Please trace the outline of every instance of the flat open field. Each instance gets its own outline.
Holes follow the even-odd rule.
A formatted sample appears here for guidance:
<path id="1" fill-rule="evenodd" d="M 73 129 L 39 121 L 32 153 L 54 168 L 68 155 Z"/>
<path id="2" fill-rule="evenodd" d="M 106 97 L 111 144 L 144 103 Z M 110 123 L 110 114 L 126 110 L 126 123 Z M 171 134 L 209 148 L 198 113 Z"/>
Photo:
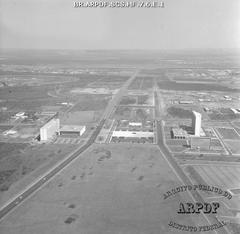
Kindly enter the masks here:
<path id="1" fill-rule="evenodd" d="M 122 97 L 122 98 L 119 104 L 122 105 L 136 105 L 137 103 L 137 97 L 132 95 L 130 95 L 126 96 Z"/>
<path id="2" fill-rule="evenodd" d="M 176 152 L 182 152 L 187 150 L 188 149 L 187 146 L 187 140 L 175 139 L 168 139 L 170 140 L 166 140 L 166 143 L 168 147 L 171 150 L 169 151 Z"/>
<path id="3" fill-rule="evenodd" d="M 206 183 L 206 184 L 219 187 L 220 188 L 228 189 L 231 188 L 239 188 L 240 179 L 239 174 L 240 176 L 240 166 L 232 166 L 212 165 L 201 165 L 197 166 L 194 166 L 194 167 Z"/>
<path id="4" fill-rule="evenodd" d="M 235 130 L 234 128 L 217 128 L 218 133 L 219 132 L 223 139 L 238 140 L 240 140 L 240 136 L 239 135 Z"/>
<path id="5" fill-rule="evenodd" d="M 202 84 L 204 83 L 179 83 L 171 81 L 162 81 L 158 82 L 159 89 L 172 90 L 177 90 L 190 91 L 188 90 L 197 91 L 211 91 L 234 92 L 239 92 L 239 90 L 238 89 L 234 89 L 224 86 L 221 85 L 217 83 L 214 84 L 210 83 Z"/>
<path id="6" fill-rule="evenodd" d="M 10 125 L 0 125 L 0 133 L 4 133 L 3 132 L 8 130 L 12 128 L 14 126 Z"/>
<path id="7" fill-rule="evenodd" d="M 135 78 L 133 82 L 129 85 L 129 90 L 136 90 L 134 89 L 140 90 L 142 87 L 143 81 L 144 83 L 144 78 L 142 77 L 138 77 L 136 78 Z"/>
<path id="8" fill-rule="evenodd" d="M 149 89 L 153 88 L 154 84 L 154 79 L 151 77 L 145 77 L 142 85 L 142 89 L 145 89 L 143 90 L 148 89 Z"/>
<path id="9" fill-rule="evenodd" d="M 61 118 L 61 124 L 72 125 L 85 125 L 86 123 L 90 123 L 95 122 L 99 119 L 100 115 L 98 111 L 77 111 L 73 112 L 69 112 L 64 115 L 65 116 Z"/>
<path id="10" fill-rule="evenodd" d="M 95 110 L 93 111 L 99 110 L 103 110 L 107 106 L 108 102 L 111 97 L 110 95 L 105 95 L 97 94 L 99 95 L 86 94 L 82 94 L 78 96 L 78 100 L 77 104 L 73 107 L 71 111 L 90 111 Z"/>
<path id="11" fill-rule="evenodd" d="M 156 147 L 143 147 L 135 146 L 135 148 L 123 146 L 96 146 L 96 144 L 44 187 L 13 212 L 7 216 L 0 225 L 0 230 L 1 234 L 57 234 L 61 233 L 76 234 L 82 233 L 87 234 L 104 234 L 108 233 L 115 234 L 119 233 L 130 234 L 156 234 L 185 233 L 168 227 L 168 223 L 172 220 L 188 225 L 198 225 L 207 224 L 207 221 L 203 220 L 202 216 L 193 216 L 178 215 L 179 201 L 191 200 L 186 192 L 182 197 L 178 194 L 169 199 L 163 200 L 163 194 L 170 189 L 182 185 L 180 183 Z"/>
<path id="12" fill-rule="evenodd" d="M 119 104 L 122 105 L 148 105 L 152 106 L 153 104 L 153 97 L 150 95 L 146 94 L 144 95 L 132 95 L 124 96 L 121 100 Z"/>
<path id="13" fill-rule="evenodd" d="M 228 147 L 229 149 L 230 147 L 231 152 L 234 154 L 240 154 L 240 141 L 236 141 L 226 140 L 224 141 L 225 143 Z"/>
<path id="14" fill-rule="evenodd" d="M 212 111 L 208 114 L 211 120 L 215 120 L 219 121 L 224 120 L 230 120 L 239 119 L 240 117 L 240 116 L 235 114 L 228 108 L 218 108 L 220 109 L 216 109 L 210 110 Z"/>
<path id="15" fill-rule="evenodd" d="M 153 78 L 151 77 L 138 77 L 130 84 L 129 89 L 130 90 L 141 90 L 152 89 L 154 85 Z"/>
<path id="16" fill-rule="evenodd" d="M 72 150 L 75 148 L 72 146 L 49 145 L 38 145 L 32 146 L 28 144 L 22 143 L 2 143 L 1 141 L 0 146 L 0 202 L 3 195 L 4 197 L 6 192 L 10 189 L 12 185 L 37 169 L 42 165 L 48 163 L 55 163 L 62 158 Z"/>
<path id="17" fill-rule="evenodd" d="M 154 115 L 153 108 L 140 108 L 136 107 L 136 108 L 125 106 L 118 106 L 116 110 L 113 114 L 113 118 L 117 119 L 118 120 L 130 120 L 136 122 L 143 121 L 152 120 Z"/>

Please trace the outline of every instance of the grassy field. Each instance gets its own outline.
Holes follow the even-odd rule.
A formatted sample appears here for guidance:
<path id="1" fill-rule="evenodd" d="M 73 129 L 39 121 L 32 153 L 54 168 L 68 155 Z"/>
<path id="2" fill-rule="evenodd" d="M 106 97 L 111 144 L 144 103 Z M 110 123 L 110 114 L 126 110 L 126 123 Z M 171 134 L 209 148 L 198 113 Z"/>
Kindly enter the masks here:
<path id="1" fill-rule="evenodd" d="M 151 108 L 133 108 L 125 106 L 118 106 L 118 107 L 114 113 L 114 117 L 112 118 L 116 118 L 118 120 L 130 120 L 138 122 L 139 121 L 143 121 L 143 122 L 147 120 L 152 120 L 153 118 L 153 109 Z"/>
<path id="2" fill-rule="evenodd" d="M 167 110 L 168 114 L 172 116 L 172 117 L 185 118 L 192 118 L 192 111 L 178 107 L 172 106 L 173 107 L 169 107 Z"/>
<path id="3" fill-rule="evenodd" d="M 0 133 L 2 133 L 7 130 L 11 129 L 13 126 L 14 125 L 0 125 Z"/>
<path id="4" fill-rule="evenodd" d="M 197 166 L 193 166 L 203 179 L 208 185 L 217 186 L 220 188 L 222 188 L 226 189 L 239 187 L 239 183 L 240 181 L 239 177 L 240 171 L 240 167 L 238 166 L 230 166 L 212 165 L 201 165 Z"/>
<path id="5" fill-rule="evenodd" d="M 20 180 L 25 176 L 32 172 L 38 168 L 43 164 L 53 161 L 57 161 L 59 160 L 74 148 L 73 146 L 49 145 L 38 145 L 32 146 L 28 144 L 20 143 L 0 143 L 0 199 L 2 195 L 1 192 L 6 191 L 15 183 Z"/>
<path id="6" fill-rule="evenodd" d="M 141 77 L 137 77 L 137 79 L 136 77 L 130 85 L 129 85 L 128 89 L 131 90 L 136 90 L 134 89 L 139 90 L 140 90 L 142 86 L 142 84 L 144 80 L 145 79 Z"/>
<path id="7" fill-rule="evenodd" d="M 220 85 L 216 83 L 217 84 L 211 84 L 187 83 L 179 83 L 171 81 L 161 81 L 157 83 L 160 89 L 170 90 L 174 90 L 191 91 L 189 90 L 196 91 L 211 91 L 234 92 L 239 92 L 239 90 L 237 89 L 233 89 L 223 86 Z"/>
<path id="8" fill-rule="evenodd" d="M 76 125 L 90 123 L 95 122 L 99 117 L 97 111 L 77 111 L 73 112 L 69 112 L 64 116 L 61 119 L 61 124 Z"/>
<path id="9" fill-rule="evenodd" d="M 154 85 L 153 78 L 149 77 L 144 77 L 144 80 L 142 85 L 142 89 L 144 90 L 153 88 Z"/>
<path id="10" fill-rule="evenodd" d="M 211 110 L 211 113 L 208 114 L 211 120 L 218 120 L 216 121 L 225 120 L 232 120 L 240 118 L 240 116 L 235 114 L 228 108 L 218 108 L 220 109 Z"/>
<path id="11" fill-rule="evenodd" d="M 240 154 L 240 141 L 236 141 L 226 140 L 224 141 L 225 143 L 228 147 L 229 149 L 230 147 L 231 152 L 234 154 Z"/>
<path id="12" fill-rule="evenodd" d="M 0 123 L 8 123 L 12 115 L 13 115 L 17 112 L 1 112 L 0 117 Z"/>
<path id="13" fill-rule="evenodd" d="M 217 128 L 218 133 L 219 132 L 223 139 L 238 140 L 240 140 L 240 136 L 238 134 L 235 130 L 234 128 Z"/>
<path id="14" fill-rule="evenodd" d="M 108 233 L 115 234 L 119 233 L 134 234 L 144 234 L 149 233 L 154 234 L 165 233 L 163 234 L 182 233 L 186 232 L 176 231 L 168 226 L 169 222 L 174 220 L 180 223 L 188 225 L 202 225 L 207 223 L 200 215 L 193 216 L 178 215 L 177 211 L 180 201 L 189 201 L 189 196 L 185 193 L 182 195 L 179 194 L 163 201 L 163 193 L 182 184 L 180 183 L 156 147 L 143 147 L 135 146 L 135 148 L 123 146 L 96 146 L 89 149 L 89 150 L 26 202 L 8 216 L 0 225 L 0 230 L 2 234 L 33 234 L 64 233 L 75 234 L 79 233 L 90 234 L 104 234 Z"/>
<path id="15" fill-rule="evenodd" d="M 111 96 L 107 95 L 96 95 L 84 94 L 80 94 L 82 95 L 78 95 L 78 103 L 73 107 L 71 111 L 95 111 L 105 109 L 106 105 L 107 106 L 109 99 L 110 101 Z"/>
<path id="16" fill-rule="evenodd" d="M 132 105 L 136 104 L 137 100 L 135 99 L 138 99 L 134 96 L 124 96 L 121 100 L 119 104 L 122 105 Z"/>
<path id="17" fill-rule="evenodd" d="M 150 103 L 148 103 L 149 97 L 149 95 L 141 95 L 137 97 L 137 101 L 138 105 L 146 105 Z"/>

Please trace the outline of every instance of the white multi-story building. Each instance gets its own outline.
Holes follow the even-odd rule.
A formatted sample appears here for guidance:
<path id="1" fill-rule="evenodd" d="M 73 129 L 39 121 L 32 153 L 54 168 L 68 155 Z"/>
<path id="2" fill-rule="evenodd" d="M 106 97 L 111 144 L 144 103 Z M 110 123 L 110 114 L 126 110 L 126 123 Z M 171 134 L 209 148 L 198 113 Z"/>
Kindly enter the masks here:
<path id="1" fill-rule="evenodd" d="M 59 132 L 60 124 L 60 120 L 57 118 L 52 118 L 52 119 L 45 124 L 45 125 L 40 128 L 40 141 L 47 141 L 51 139 L 54 135 L 56 135 L 57 132 Z"/>
<path id="2" fill-rule="evenodd" d="M 142 127 L 142 122 L 129 122 L 129 126 L 134 127 Z"/>
<path id="3" fill-rule="evenodd" d="M 62 125 L 59 131 L 59 135 L 73 135 L 82 136 L 83 134 L 86 130 L 86 126 L 72 125 L 64 125 L 63 127 Z"/>
<path id="4" fill-rule="evenodd" d="M 198 136 L 199 138 L 201 131 L 201 119 L 202 115 L 199 113 L 195 111 L 193 111 L 192 125 L 194 136 Z"/>

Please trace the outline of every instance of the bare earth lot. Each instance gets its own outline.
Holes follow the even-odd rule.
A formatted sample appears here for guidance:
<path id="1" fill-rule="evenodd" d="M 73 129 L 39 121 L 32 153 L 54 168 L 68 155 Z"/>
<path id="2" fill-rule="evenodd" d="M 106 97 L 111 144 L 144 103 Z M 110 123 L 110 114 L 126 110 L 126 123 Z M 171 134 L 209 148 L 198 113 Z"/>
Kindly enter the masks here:
<path id="1" fill-rule="evenodd" d="M 185 233 L 168 227 L 169 221 L 176 221 L 179 223 L 189 225 L 196 225 L 207 224 L 200 215 L 196 217 L 183 215 L 177 215 L 177 210 L 179 205 L 179 201 L 190 200 L 188 194 L 184 193 L 184 196 L 176 195 L 171 198 L 164 200 L 162 195 L 170 189 L 181 185 L 177 178 L 164 159 L 156 146 L 148 147 L 134 146 L 136 147 L 111 145 L 105 146 L 94 145 L 71 165 L 58 175 L 47 185 L 5 218 L 0 225 L 0 234 L 45 234 L 54 233 L 58 234 L 62 233 L 75 234 L 104 234 L 108 233 L 113 234 L 117 233 L 134 234 Z"/>

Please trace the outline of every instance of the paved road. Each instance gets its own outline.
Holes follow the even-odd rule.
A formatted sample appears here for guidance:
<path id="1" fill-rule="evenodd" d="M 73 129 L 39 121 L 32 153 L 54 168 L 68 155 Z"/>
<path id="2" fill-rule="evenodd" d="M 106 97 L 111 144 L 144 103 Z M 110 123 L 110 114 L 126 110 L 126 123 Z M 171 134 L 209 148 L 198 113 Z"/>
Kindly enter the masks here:
<path id="1" fill-rule="evenodd" d="M 136 71 L 124 84 L 118 92 L 114 97 L 109 103 L 102 117 L 103 118 L 107 119 L 108 118 L 109 118 L 111 114 L 115 108 L 115 107 L 120 101 L 120 100 L 124 94 L 126 94 L 127 89 L 128 87 L 131 83 L 136 77 L 138 73 L 138 71 Z"/>
<path id="2" fill-rule="evenodd" d="M 165 158 L 177 175 L 179 179 L 183 182 L 184 185 L 193 185 L 191 181 L 185 174 L 179 165 L 176 160 L 173 156 L 168 150 L 166 146 L 165 146 L 163 129 L 163 125 L 162 121 L 157 121 L 157 127 L 158 141 L 158 145 L 160 149 L 160 150 Z M 205 203 L 204 202 L 204 200 L 199 193 L 195 190 L 196 191 L 191 190 L 190 192 L 194 201 L 201 202 Z M 219 222 L 217 218 L 213 215 L 208 215 L 204 217 L 208 220 L 208 221 L 210 225 L 214 224 Z M 217 229 L 216 233 L 220 234 L 224 234 L 229 233 L 226 229 L 225 226 L 224 228 L 221 228 Z"/>
<path id="3" fill-rule="evenodd" d="M 70 163 L 76 158 L 90 146 L 93 144 L 105 122 L 105 119 L 102 119 L 91 136 L 88 140 L 86 144 L 81 147 L 58 165 L 53 169 L 42 177 L 42 178 L 32 185 L 32 186 L 22 193 L 10 203 L 0 210 L 0 218 L 1 219 L 7 214 L 14 208 L 26 199 L 34 192 L 37 190 L 44 184 L 48 181 L 55 175 Z"/>
<path id="4" fill-rule="evenodd" d="M 4 218 L 4 216 L 5 216 L 17 206 L 25 200 L 32 194 L 39 189 L 54 176 L 73 161 L 76 158 L 94 143 L 104 124 L 106 120 L 111 114 L 115 107 L 122 97 L 130 84 L 135 78 L 137 74 L 137 72 L 127 80 L 119 91 L 113 98 L 108 105 L 101 119 L 93 133 L 86 143 L 74 152 L 68 157 L 57 165 L 35 183 L 28 188 L 20 194 L 13 200 L 9 203 L 4 206 L 0 211 L 0 220 Z"/>

